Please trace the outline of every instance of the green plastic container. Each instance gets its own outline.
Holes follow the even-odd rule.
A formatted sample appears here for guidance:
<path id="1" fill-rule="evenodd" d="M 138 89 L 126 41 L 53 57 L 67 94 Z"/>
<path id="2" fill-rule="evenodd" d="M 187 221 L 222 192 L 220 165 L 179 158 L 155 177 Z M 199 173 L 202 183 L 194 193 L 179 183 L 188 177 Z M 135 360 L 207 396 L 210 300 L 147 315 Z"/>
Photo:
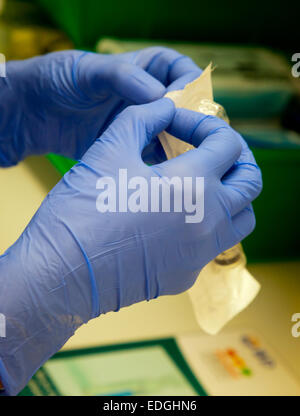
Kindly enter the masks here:
<path id="1" fill-rule="evenodd" d="M 300 230 L 299 208 L 300 204 L 300 150 L 266 149 L 252 149 L 257 162 L 262 171 L 264 185 L 262 193 L 253 204 L 256 216 L 257 225 L 255 230 L 243 243 L 246 254 L 249 260 L 254 261 L 266 260 L 275 261 L 287 260 L 300 258 L 300 246 L 299 242 Z"/>

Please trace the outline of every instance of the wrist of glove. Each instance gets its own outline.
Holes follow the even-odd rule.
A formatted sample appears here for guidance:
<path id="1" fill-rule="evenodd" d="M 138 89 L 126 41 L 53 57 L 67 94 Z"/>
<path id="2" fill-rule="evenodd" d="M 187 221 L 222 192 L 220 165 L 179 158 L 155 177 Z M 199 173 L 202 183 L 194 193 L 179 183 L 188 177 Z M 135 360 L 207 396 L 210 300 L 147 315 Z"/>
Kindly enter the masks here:
<path id="1" fill-rule="evenodd" d="M 46 360 L 60 349 L 82 323 L 84 319 L 88 320 L 88 310 L 86 317 L 82 303 L 76 306 L 76 301 L 82 297 L 77 293 L 73 298 L 64 282 L 63 270 L 64 265 L 55 248 L 56 242 L 52 239 L 49 231 L 44 227 L 40 227 L 39 216 L 45 214 L 49 220 L 49 230 L 56 230 L 56 225 L 47 209 L 43 205 L 31 223 L 19 239 L 0 259 L 0 313 L 5 316 L 6 324 L 6 338 L 0 338 L 0 377 L 5 388 L 5 394 L 12 395 L 19 393 L 21 389 L 25 387 L 30 378 Z M 81 309 L 77 312 L 77 306 Z"/>
<path id="2" fill-rule="evenodd" d="M 52 206 L 51 195 L 49 195 L 21 237 L 0 259 L 0 313 L 6 317 L 6 338 L 0 338 L 0 377 L 5 388 L 5 394 L 14 395 L 24 388 L 36 370 L 62 347 L 81 325 L 100 315 L 112 311 L 117 311 L 122 307 L 157 297 L 159 293 L 157 282 L 145 278 L 145 258 L 144 247 L 134 240 L 130 243 L 116 243 L 112 250 L 102 248 L 100 254 L 98 244 L 93 247 L 87 243 L 90 234 L 79 235 L 63 216 L 60 218 L 55 214 L 56 208 Z M 126 251 L 125 259 L 118 260 L 118 253 L 121 249 Z M 135 262 L 134 271 L 126 261 L 127 256 Z M 105 223 L 104 215 L 99 213 L 99 221 Z"/>

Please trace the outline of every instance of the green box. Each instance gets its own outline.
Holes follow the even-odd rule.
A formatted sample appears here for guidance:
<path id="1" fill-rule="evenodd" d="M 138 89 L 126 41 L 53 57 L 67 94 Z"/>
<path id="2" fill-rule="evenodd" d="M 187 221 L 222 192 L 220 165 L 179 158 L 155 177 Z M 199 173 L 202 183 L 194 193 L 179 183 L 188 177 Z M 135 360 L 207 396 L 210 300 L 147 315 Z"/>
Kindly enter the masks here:
<path id="1" fill-rule="evenodd" d="M 257 225 L 254 231 L 243 243 L 247 256 L 250 261 L 263 261 L 268 260 L 273 261 L 288 260 L 295 259 L 300 257 L 299 245 L 300 225 L 299 217 L 300 195 L 300 150 L 268 149 L 252 149 L 257 162 L 262 171 L 264 187 L 262 193 L 253 204 L 256 216 Z"/>

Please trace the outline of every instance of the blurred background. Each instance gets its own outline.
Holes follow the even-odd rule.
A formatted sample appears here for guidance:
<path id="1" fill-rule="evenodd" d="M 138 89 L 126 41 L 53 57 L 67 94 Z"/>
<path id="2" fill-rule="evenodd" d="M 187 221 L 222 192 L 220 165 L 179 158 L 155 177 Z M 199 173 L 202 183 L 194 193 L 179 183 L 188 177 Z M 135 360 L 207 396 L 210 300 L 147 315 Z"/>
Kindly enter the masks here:
<path id="1" fill-rule="evenodd" d="M 280 353 L 300 380 L 300 360 L 296 353 L 299 343 L 290 333 L 292 313 L 300 311 L 300 245 L 299 241 L 300 169 L 300 68 L 292 73 L 292 68 L 300 58 L 299 29 L 300 5 L 294 6 L 290 3 L 253 1 L 211 2 L 188 0 L 181 2 L 173 0 L 129 1 L 116 0 L 112 3 L 99 0 L 0 0 L 0 51 L 8 59 L 24 59 L 53 51 L 74 48 L 85 49 L 105 53 L 116 53 L 138 49 L 153 45 L 166 45 L 192 57 L 202 69 L 211 62 L 216 68 L 213 74 L 215 100 L 224 106 L 232 124 L 243 136 L 251 147 L 263 174 L 264 191 L 254 204 L 257 221 L 257 228 L 243 243 L 251 271 L 263 285 L 262 293 L 254 304 L 233 323 L 233 327 L 245 328 L 250 325 L 265 335 L 277 346 Z M 155 344 L 154 339 L 189 332 L 199 331 L 185 294 L 163 302 L 159 300 L 147 309 L 141 304 L 104 319 L 103 323 L 93 323 L 82 330 L 71 341 L 65 349 L 85 348 L 143 339 L 142 344 L 135 344 L 133 348 L 149 346 L 144 339 L 150 339 L 150 347 L 160 347 L 172 357 L 177 356 L 176 365 L 189 381 L 189 385 L 199 394 L 209 393 L 234 394 L 236 385 L 230 390 L 230 380 L 221 372 L 213 382 L 202 381 L 202 374 L 214 370 L 190 370 L 173 344 Z M 14 218 L 1 224 L 0 250 L 4 250 L 15 241 L 46 194 L 75 162 L 55 155 L 45 158 L 30 158 L 16 168 L 0 172 L 1 191 L 7 208 L 0 204 L 1 217 Z M 78 390 L 78 385 L 70 380 L 70 371 L 78 372 L 78 365 L 71 362 L 69 370 L 54 365 L 38 375 L 52 385 L 56 374 L 62 372 L 63 386 L 69 373 L 69 390 L 61 386 L 52 392 L 94 392 L 93 382 L 87 382 L 86 390 Z M 23 214 L 12 213 L 12 187 L 24 195 Z M 42 381 L 35 380 L 26 394 L 49 393 Z M 191 392 L 180 380 L 175 388 L 171 386 L 168 392 Z M 225 344 L 241 338 L 241 333 L 237 332 L 234 339 L 224 340 Z M 180 317 L 176 323 L 170 318 L 180 310 Z M 151 353 L 153 360 L 158 364 L 163 358 Z M 128 387 L 123 379 L 120 391 L 126 392 Z M 211 387 L 217 385 L 221 378 L 224 383 L 217 388 Z M 92 359 L 89 365 L 90 370 L 96 365 Z M 168 379 L 175 379 L 170 369 Z M 138 389 L 134 383 L 129 390 Z M 21 174 L 24 181 L 17 181 Z M 198 344 L 203 347 L 203 338 Z"/>

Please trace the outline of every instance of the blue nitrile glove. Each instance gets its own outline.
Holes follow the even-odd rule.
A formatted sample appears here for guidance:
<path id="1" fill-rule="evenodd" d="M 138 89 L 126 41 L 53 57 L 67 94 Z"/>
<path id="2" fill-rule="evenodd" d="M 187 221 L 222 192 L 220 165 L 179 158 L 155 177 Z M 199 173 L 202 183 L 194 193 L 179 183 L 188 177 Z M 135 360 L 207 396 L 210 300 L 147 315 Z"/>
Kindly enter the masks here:
<path id="1" fill-rule="evenodd" d="M 142 301 L 183 292 L 192 286 L 201 268 L 223 251 L 238 243 L 253 230 L 255 223 L 251 202 L 261 191 L 261 175 L 252 154 L 241 137 L 223 121 L 214 117 L 180 109 L 176 110 L 171 100 L 165 98 L 151 104 L 127 107 L 85 154 L 80 162 L 70 170 L 50 193 L 20 238 L 0 259 L 0 312 L 7 317 L 7 338 L 0 339 L 0 377 L 8 394 L 15 394 L 22 389 L 37 369 L 65 343 L 82 324 L 102 314 Z M 152 193 L 150 182 L 161 180 L 168 190 L 168 180 L 174 177 L 182 181 L 189 178 L 204 177 L 204 218 L 200 218 L 203 198 L 202 188 L 187 187 L 181 192 L 179 183 L 166 201 L 194 196 L 200 209 L 198 223 L 185 222 L 192 212 L 184 209 L 180 212 L 163 212 Z M 149 167 L 141 159 L 142 150 L 153 137 L 169 126 L 170 133 L 198 147 L 174 159 Z M 123 198 L 127 183 L 123 176 L 120 183 L 121 173 L 126 172 L 128 180 L 128 195 Z M 109 189 L 117 191 L 107 199 Z M 109 202 L 110 211 L 104 212 Z M 140 206 L 143 212 L 134 212 Z"/>
<path id="2" fill-rule="evenodd" d="M 52 152 L 79 160 L 96 138 L 102 134 L 116 115 L 129 105 L 151 102 L 163 96 L 166 91 L 166 87 L 175 82 L 175 88 L 181 88 L 188 82 L 199 76 L 201 71 L 190 59 L 171 49 L 155 47 L 139 51 L 115 55 L 103 55 L 78 51 L 69 51 L 59 52 L 23 61 L 7 62 L 7 78 L 0 78 L 0 166 L 4 167 L 14 165 L 27 156 L 33 154 L 41 154 Z"/>

